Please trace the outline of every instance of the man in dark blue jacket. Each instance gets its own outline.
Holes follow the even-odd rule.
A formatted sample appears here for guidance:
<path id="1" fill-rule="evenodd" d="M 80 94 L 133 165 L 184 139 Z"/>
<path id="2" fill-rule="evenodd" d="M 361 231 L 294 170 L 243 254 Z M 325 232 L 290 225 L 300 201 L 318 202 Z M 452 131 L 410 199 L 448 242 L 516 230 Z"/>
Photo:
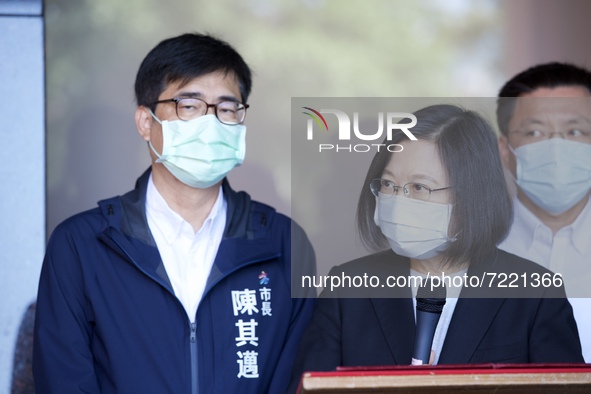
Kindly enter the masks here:
<path id="1" fill-rule="evenodd" d="M 138 131 L 148 144 L 153 166 L 138 179 L 135 189 L 124 195 L 101 201 L 95 209 L 73 216 L 57 227 L 49 242 L 40 280 L 35 327 L 34 374 L 38 393 L 279 393 L 286 390 L 298 342 L 312 312 L 313 299 L 291 298 L 291 284 L 299 273 L 314 273 L 314 254 L 303 230 L 270 207 L 250 200 L 246 193 L 232 191 L 224 176 L 243 160 L 245 151 L 245 118 L 251 86 L 251 71 L 238 53 L 226 43 L 207 35 L 187 34 L 163 41 L 150 52 L 140 66 L 135 83 L 137 106 L 135 118 Z"/>

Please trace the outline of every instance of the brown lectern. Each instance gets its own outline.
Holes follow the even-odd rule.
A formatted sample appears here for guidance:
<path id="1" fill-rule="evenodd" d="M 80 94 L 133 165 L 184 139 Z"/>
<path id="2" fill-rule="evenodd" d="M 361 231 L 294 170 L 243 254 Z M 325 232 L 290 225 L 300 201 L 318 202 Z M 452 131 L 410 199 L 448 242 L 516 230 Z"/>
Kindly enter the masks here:
<path id="1" fill-rule="evenodd" d="M 472 393 L 483 394 L 487 393 L 504 394 L 531 393 L 555 394 L 560 393 L 591 393 L 591 364 L 483 364 L 481 365 L 465 365 L 370 367 L 340 368 L 334 372 L 308 372 L 303 374 L 298 393 L 302 394 L 321 393 L 435 393 L 439 394 Z"/>

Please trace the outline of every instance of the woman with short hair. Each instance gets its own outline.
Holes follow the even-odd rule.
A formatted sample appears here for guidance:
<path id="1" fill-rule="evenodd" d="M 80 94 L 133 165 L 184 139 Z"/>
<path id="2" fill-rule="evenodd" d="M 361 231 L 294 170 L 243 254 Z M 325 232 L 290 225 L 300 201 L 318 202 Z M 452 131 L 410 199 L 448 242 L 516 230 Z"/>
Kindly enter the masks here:
<path id="1" fill-rule="evenodd" d="M 451 105 L 434 105 L 415 112 L 418 124 L 411 131 L 418 141 L 411 141 L 401 131 L 386 142 L 403 145 L 403 151 L 394 153 L 382 150 L 375 154 L 363 184 L 357 210 L 358 230 L 364 245 L 375 253 L 333 268 L 329 275 L 363 275 L 380 278 L 377 286 L 325 289 L 320 296 L 312 321 L 301 344 L 294 371 L 293 390 L 304 371 L 330 371 L 339 366 L 411 365 L 415 340 L 415 296 L 417 288 L 412 286 L 410 278 L 447 277 L 447 295 L 433 339 L 431 363 L 441 364 L 494 363 L 542 363 L 583 362 L 576 325 L 561 282 L 553 273 L 531 262 L 500 250 L 496 247 L 505 237 L 511 224 L 512 208 L 499 156 L 495 134 L 490 126 L 479 114 Z M 555 279 L 542 284 L 542 278 Z"/>

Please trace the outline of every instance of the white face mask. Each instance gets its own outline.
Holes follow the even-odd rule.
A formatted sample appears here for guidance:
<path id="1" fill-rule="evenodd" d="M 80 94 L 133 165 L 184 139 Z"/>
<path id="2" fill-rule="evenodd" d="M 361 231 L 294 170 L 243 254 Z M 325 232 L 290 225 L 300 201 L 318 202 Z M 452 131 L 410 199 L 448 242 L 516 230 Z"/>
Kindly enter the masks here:
<path id="1" fill-rule="evenodd" d="M 182 182 L 194 188 L 207 188 L 219 182 L 236 166 L 242 165 L 245 155 L 245 137 L 246 127 L 240 124 L 236 125 L 228 125 L 221 123 L 214 114 L 201 116 L 190 121 L 177 120 L 173 121 L 161 121 L 152 113 L 153 117 L 162 125 L 162 134 L 163 142 L 162 153 L 158 154 L 149 140 L 149 146 L 158 158 L 156 162 L 162 163 L 174 176 Z"/>
<path id="2" fill-rule="evenodd" d="M 448 229 L 453 205 L 428 202 L 395 195 L 388 198 L 378 198 L 374 218 L 376 224 L 387 239 L 389 244 L 393 251 L 400 255 L 416 259 L 426 259 L 434 257 L 447 249 L 448 245 L 452 240 L 448 237 Z"/>
<path id="3" fill-rule="evenodd" d="M 589 193 L 591 186 L 591 144 L 576 142 L 558 138 L 551 138 L 542 141 L 520 146 L 514 150 L 509 146 L 510 150 L 515 154 L 517 163 L 516 172 L 517 177 L 516 182 L 523 192 L 539 207 L 553 214 L 560 214 L 571 208 Z"/>

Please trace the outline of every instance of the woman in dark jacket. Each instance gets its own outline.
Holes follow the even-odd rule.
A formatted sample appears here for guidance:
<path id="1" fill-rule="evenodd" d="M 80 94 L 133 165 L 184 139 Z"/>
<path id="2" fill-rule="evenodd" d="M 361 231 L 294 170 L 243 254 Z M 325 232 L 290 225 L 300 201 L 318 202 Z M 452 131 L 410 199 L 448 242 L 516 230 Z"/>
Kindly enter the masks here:
<path id="1" fill-rule="evenodd" d="M 496 245 L 504 239 L 511 225 L 512 208 L 503 173 L 494 132 L 486 121 L 474 112 L 450 105 L 436 105 L 416 111 L 417 125 L 411 130 L 418 141 L 409 140 L 401 131 L 385 142 L 403 145 L 402 152 L 378 151 L 371 164 L 360 195 L 357 214 L 358 229 L 363 243 L 376 253 L 333 268 L 329 275 L 374 278 L 371 286 L 325 289 L 321 295 L 312 320 L 300 347 L 291 388 L 295 390 L 303 371 L 330 371 L 339 366 L 408 365 L 412 363 L 415 340 L 415 294 L 420 283 L 412 280 L 433 277 L 447 286 L 447 296 L 433 339 L 430 364 L 583 362 L 576 325 L 559 276 L 531 262 L 497 249 Z"/>

